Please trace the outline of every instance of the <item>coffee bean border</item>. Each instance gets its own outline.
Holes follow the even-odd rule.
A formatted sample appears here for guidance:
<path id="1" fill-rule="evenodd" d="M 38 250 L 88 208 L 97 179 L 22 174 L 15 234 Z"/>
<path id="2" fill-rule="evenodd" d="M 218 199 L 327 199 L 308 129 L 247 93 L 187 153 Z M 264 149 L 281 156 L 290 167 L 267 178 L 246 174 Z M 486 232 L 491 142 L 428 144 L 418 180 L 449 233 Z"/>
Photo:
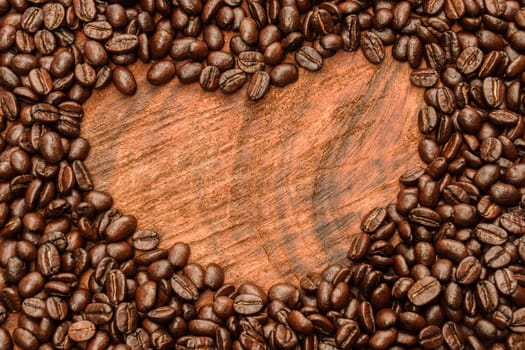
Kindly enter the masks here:
<path id="1" fill-rule="evenodd" d="M 18 313 L 17 326 L 10 332 L 0 327 L 0 349 L 12 350 L 14 342 L 22 350 L 79 349 L 96 350 L 181 349 L 259 350 L 269 349 L 525 349 L 525 188 L 524 136 L 525 10 L 519 1 L 487 0 L 332 1 L 290 0 L 174 0 L 149 0 L 113 2 L 89 0 L 0 0 L 0 181 L 0 319 L 3 323 L 10 313 Z M 179 242 L 169 249 L 158 248 L 160 234 L 150 230 L 137 230 L 137 219 L 114 208 L 110 194 L 95 190 L 84 162 L 89 152 L 89 142 L 79 136 L 84 104 L 93 91 L 112 82 L 121 93 L 131 95 L 138 89 L 133 74 L 127 67 L 138 59 L 150 63 L 146 80 L 158 86 L 177 78 L 183 84 L 198 82 L 204 90 L 234 93 L 247 83 L 247 97 L 253 100 L 263 99 L 271 86 L 282 87 L 297 81 L 301 69 L 316 71 L 322 68 L 323 60 L 340 50 L 361 51 L 372 64 L 381 64 L 391 44 L 393 57 L 412 66 L 411 84 L 425 89 L 426 106 L 419 111 L 418 126 L 422 136 L 417 150 L 426 167 L 415 167 L 400 177 L 401 186 L 395 203 L 371 210 L 361 223 L 361 232 L 349 235 L 348 262 L 306 274 L 298 286 L 279 282 L 266 291 L 254 284 L 224 283 L 224 271 L 218 264 L 201 265 L 189 262 L 190 246 Z"/>

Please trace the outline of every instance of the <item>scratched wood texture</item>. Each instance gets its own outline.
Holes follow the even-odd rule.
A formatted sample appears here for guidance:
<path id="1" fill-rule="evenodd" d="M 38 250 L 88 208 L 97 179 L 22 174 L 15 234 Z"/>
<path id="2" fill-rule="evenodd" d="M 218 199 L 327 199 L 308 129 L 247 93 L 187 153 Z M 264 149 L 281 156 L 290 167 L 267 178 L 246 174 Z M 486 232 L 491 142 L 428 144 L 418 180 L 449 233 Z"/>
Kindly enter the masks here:
<path id="1" fill-rule="evenodd" d="M 176 79 L 164 87 L 153 87 L 145 79 L 146 66 L 138 64 L 133 67 L 140 88 L 134 97 L 122 97 L 113 86 L 96 93 L 86 102 L 82 133 L 90 141 L 92 148 L 87 162 L 97 188 L 111 193 L 117 208 L 137 216 L 140 228 L 151 228 L 163 233 L 161 246 L 166 247 L 177 241 L 190 243 L 192 250 L 192 260 L 205 265 L 213 261 L 225 266 L 227 281 L 255 281 L 266 288 L 279 281 L 297 282 L 308 271 L 345 260 L 349 233 L 359 230 L 360 219 L 373 207 L 387 204 L 395 198 L 400 173 L 420 162 L 417 156 L 417 111 L 422 105 L 422 92 L 408 84 L 408 66 L 394 61 L 389 54 L 383 65 L 373 66 L 359 53 L 341 52 L 326 61 L 321 72 L 311 73 L 301 69 L 299 81 L 285 88 L 273 88 L 261 102 L 247 101 L 245 88 L 233 95 L 203 92 L 197 84 L 182 86 Z"/>

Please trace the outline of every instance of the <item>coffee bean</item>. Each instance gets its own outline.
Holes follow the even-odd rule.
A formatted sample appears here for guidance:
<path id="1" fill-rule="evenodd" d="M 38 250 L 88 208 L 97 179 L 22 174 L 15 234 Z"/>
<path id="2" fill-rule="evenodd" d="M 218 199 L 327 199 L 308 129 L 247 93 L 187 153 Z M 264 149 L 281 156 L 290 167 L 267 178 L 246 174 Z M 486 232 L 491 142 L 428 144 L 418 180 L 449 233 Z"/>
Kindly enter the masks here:
<path id="1" fill-rule="evenodd" d="M 184 65 L 178 69 L 176 74 L 179 79 L 180 83 L 187 84 L 198 81 L 200 76 L 203 69 L 203 67 L 201 63 L 193 62 L 195 63 L 188 63 Z"/>
<path id="2" fill-rule="evenodd" d="M 80 321 L 72 323 L 68 330 L 68 335 L 73 341 L 78 342 L 87 341 L 94 337 L 96 332 L 95 325 L 91 322 L 87 320 L 82 320 L 84 321 Z"/>
<path id="3" fill-rule="evenodd" d="M 371 243 L 369 236 L 363 233 L 355 233 L 350 236 L 350 240 L 349 249 L 347 254 L 348 258 L 354 261 L 358 261 L 362 259 L 367 253 Z"/>
<path id="4" fill-rule="evenodd" d="M 23 350 L 34 350 L 38 349 L 39 345 L 38 339 L 30 332 L 23 328 L 15 328 L 13 332 L 13 342 Z"/>
<path id="5" fill-rule="evenodd" d="M 33 298 L 29 298 L 25 299 L 22 303 L 22 311 L 28 316 L 39 319 L 43 318 L 47 316 L 46 303 L 45 301 L 39 298 Z"/>
<path id="6" fill-rule="evenodd" d="M 8 331 L 4 328 L 0 328 L 0 346 L 2 349 L 11 350 L 13 349 L 13 343 L 10 335 Z"/>
<path id="7" fill-rule="evenodd" d="M 175 76 L 176 70 L 175 66 L 172 62 L 168 61 L 161 61 L 157 62 L 150 67 L 147 73 L 147 78 L 150 83 L 154 85 L 161 85 L 165 84 L 171 80 Z"/>
<path id="8" fill-rule="evenodd" d="M 223 52 L 217 51 L 216 51 L 208 54 L 208 64 L 216 67 L 221 71 L 225 71 L 233 68 L 235 64 L 235 61 L 232 55 Z"/>
<path id="9" fill-rule="evenodd" d="M 219 81 L 219 86 L 221 90 L 225 93 L 230 94 L 238 90 L 245 84 L 247 80 L 247 76 L 242 70 L 238 69 L 230 69 L 221 74 Z"/>
<path id="10" fill-rule="evenodd" d="M 415 282 L 408 292 L 408 298 L 414 305 L 419 306 L 425 305 L 431 302 L 437 298 L 441 292 L 441 286 L 439 282 L 435 278 L 430 276 L 427 276 Z"/>
<path id="11" fill-rule="evenodd" d="M 189 279 L 182 275 L 176 274 L 172 276 L 170 281 L 173 289 L 174 293 L 184 300 L 190 301 L 198 299 L 198 292 L 197 288 L 193 282 Z"/>
<path id="12" fill-rule="evenodd" d="M 518 282 L 514 274 L 511 270 L 507 268 L 503 268 L 495 271 L 494 274 L 494 278 L 495 284 L 497 288 L 501 293 L 505 295 L 509 295 L 515 292 L 518 286 Z"/>
<path id="13" fill-rule="evenodd" d="M 52 82 L 51 77 L 49 73 L 46 69 L 42 68 L 34 68 L 29 73 L 29 82 L 31 87 L 34 92 L 40 95 L 46 95 L 50 93 L 52 89 Z"/>
<path id="14" fill-rule="evenodd" d="M 375 33 L 371 32 L 366 32 L 361 35 L 360 41 L 360 45 L 364 55 L 368 60 L 370 62 L 377 65 L 383 61 L 385 54 L 384 47 L 382 42 L 379 37 Z"/>
<path id="15" fill-rule="evenodd" d="M 119 241 L 127 238 L 131 236 L 134 232 L 137 226 L 137 219 L 133 216 L 125 215 L 120 217 L 108 225 L 105 231 L 106 239 L 111 242 Z"/>
<path id="16" fill-rule="evenodd" d="M 37 267 L 40 273 L 46 276 L 49 276 L 56 273 L 60 270 L 60 256 L 58 251 L 54 245 L 47 242 L 38 249 L 37 262 Z"/>
<path id="17" fill-rule="evenodd" d="M 113 33 L 113 29 L 110 23 L 106 21 L 102 20 L 100 21 L 91 21 L 85 24 L 83 28 L 83 32 L 87 37 L 91 39 L 100 41 L 109 39 Z"/>
<path id="18" fill-rule="evenodd" d="M 298 65 L 310 71 L 316 71 L 322 68 L 323 60 L 321 56 L 318 51 L 313 48 L 309 46 L 304 46 L 299 50 L 295 53 L 295 59 Z"/>
<path id="19" fill-rule="evenodd" d="M 96 325 L 101 325 L 106 324 L 110 321 L 113 316 L 113 312 L 110 306 L 104 303 L 95 302 L 87 305 L 84 311 L 86 319 Z"/>
<path id="20" fill-rule="evenodd" d="M 338 329 L 335 335 L 335 341 L 338 346 L 342 349 L 351 349 L 353 345 L 357 342 L 360 331 L 359 326 L 355 321 L 350 321 Z"/>
<path id="21" fill-rule="evenodd" d="M 477 281 L 480 276 L 482 271 L 482 267 L 479 261 L 473 256 L 470 256 L 463 259 L 459 264 L 456 271 L 456 278 L 457 282 L 461 284 L 468 285 L 472 284 Z"/>
<path id="22" fill-rule="evenodd" d="M 429 208 L 422 207 L 418 207 L 411 210 L 409 216 L 409 220 L 415 223 L 432 228 L 436 228 L 440 226 L 441 222 L 441 217 L 434 211 Z"/>
<path id="23" fill-rule="evenodd" d="M 276 66 L 271 70 L 270 74 L 271 82 L 275 85 L 279 87 L 283 87 L 297 81 L 298 77 L 298 71 L 296 66 L 292 64 L 284 63 Z"/>
<path id="24" fill-rule="evenodd" d="M 112 79 L 118 91 L 125 95 L 131 95 L 135 94 L 137 87 L 135 79 L 133 73 L 126 68 L 121 66 L 117 66 L 119 67 L 114 68 L 112 74 Z"/>
<path id="25" fill-rule="evenodd" d="M 264 71 L 256 71 L 253 75 L 248 85 L 247 92 L 250 100 L 258 100 L 264 97 L 264 96 L 268 91 L 270 87 L 270 81 L 271 79 L 269 74 Z"/>
<path id="26" fill-rule="evenodd" d="M 497 290 L 493 283 L 486 280 L 482 280 L 477 283 L 475 290 L 476 300 L 481 309 L 486 312 L 491 312 L 495 310 L 499 303 Z"/>
<path id="27" fill-rule="evenodd" d="M 505 230 L 495 225 L 482 223 L 477 226 L 474 232 L 477 238 L 483 243 L 491 245 L 500 245 L 504 244 L 507 240 L 507 234 Z"/>
<path id="28" fill-rule="evenodd" d="M 410 78 L 411 83 L 415 86 L 420 87 L 432 87 L 437 84 L 439 77 L 438 72 L 435 70 L 430 68 L 421 69 L 415 70 L 411 73 Z"/>
<path id="29" fill-rule="evenodd" d="M 138 322 L 138 314 L 137 309 L 133 303 L 120 303 L 117 307 L 115 311 L 115 322 L 117 329 L 121 332 L 125 334 L 135 332 L 137 328 Z"/>
<path id="30" fill-rule="evenodd" d="M 517 234 L 521 235 L 521 234 L 525 233 L 525 220 L 518 215 L 513 213 L 503 213 L 500 217 L 500 225 L 505 229 L 512 234 Z"/>
<path id="31" fill-rule="evenodd" d="M 432 349 L 440 347 L 443 343 L 443 338 L 441 330 L 438 326 L 430 325 L 421 330 L 418 335 L 418 343 L 425 349 Z"/>

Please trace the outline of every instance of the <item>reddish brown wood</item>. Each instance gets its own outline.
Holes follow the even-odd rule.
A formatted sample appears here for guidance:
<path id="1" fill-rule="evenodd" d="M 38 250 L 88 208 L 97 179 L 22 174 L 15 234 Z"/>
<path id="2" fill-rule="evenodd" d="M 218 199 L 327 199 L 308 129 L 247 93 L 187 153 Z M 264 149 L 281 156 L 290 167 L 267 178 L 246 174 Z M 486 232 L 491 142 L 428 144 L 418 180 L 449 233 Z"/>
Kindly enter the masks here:
<path id="1" fill-rule="evenodd" d="M 327 60 L 321 72 L 311 73 L 301 70 L 299 82 L 283 89 L 273 88 L 263 101 L 256 103 L 247 101 L 245 89 L 231 96 L 202 92 L 198 84 L 182 86 L 176 80 L 160 88 L 149 85 L 145 79 L 145 66 L 138 65 L 134 68 L 140 88 L 134 97 L 123 97 L 112 87 L 94 94 L 87 104 L 82 133 L 93 145 L 88 164 L 97 187 L 113 194 L 116 207 L 137 216 L 141 227 L 155 229 L 163 233 L 163 246 L 167 247 L 175 241 L 191 243 L 193 260 L 203 264 L 216 261 L 227 268 L 227 279 L 239 281 L 252 280 L 266 287 L 281 280 L 296 282 L 306 272 L 345 259 L 348 233 L 358 230 L 360 219 L 374 206 L 385 205 L 395 197 L 398 177 L 406 169 L 418 163 L 416 114 L 422 103 L 422 93 L 408 83 L 409 68 L 388 58 L 382 66 L 373 66 L 359 53 L 343 52 Z"/>

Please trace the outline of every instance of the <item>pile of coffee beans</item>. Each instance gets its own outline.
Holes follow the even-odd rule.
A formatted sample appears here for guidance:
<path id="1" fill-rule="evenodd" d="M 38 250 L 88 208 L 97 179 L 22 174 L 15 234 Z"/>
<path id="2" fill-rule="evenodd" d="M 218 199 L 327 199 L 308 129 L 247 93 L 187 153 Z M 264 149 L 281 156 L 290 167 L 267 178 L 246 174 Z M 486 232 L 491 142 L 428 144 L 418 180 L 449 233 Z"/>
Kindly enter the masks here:
<path id="1" fill-rule="evenodd" d="M 525 98 L 525 9 L 519 1 L 489 0 L 336 0 L 323 2 L 314 0 L 117 0 L 0 0 L 0 322 L 13 315 L 15 325 L 9 330 L 0 327 L 0 349 L 45 350 L 141 350 L 145 349 L 212 350 L 378 349 L 524 350 L 525 346 Z M 114 208 L 110 194 L 95 190 L 84 162 L 91 146 L 79 135 L 84 103 L 93 91 L 112 82 L 122 94 L 134 94 L 138 86 L 128 66 L 138 60 L 150 63 L 146 79 L 157 86 L 177 78 L 182 84 L 198 82 L 204 90 L 233 93 L 247 83 L 248 98 L 262 99 L 271 85 L 281 87 L 296 81 L 301 70 L 321 70 L 324 59 L 341 50 L 360 50 L 372 64 L 381 64 L 390 45 L 394 59 L 408 63 L 414 69 L 409 80 L 424 91 L 426 105 L 417 115 L 421 138 L 418 150 L 424 166 L 413 168 L 400 177 L 401 188 L 394 203 L 371 210 L 362 222 L 361 232 L 351 233 L 348 260 L 302 277 L 299 286 L 279 282 L 266 291 L 251 283 L 227 283 L 220 265 L 190 263 L 190 246 L 181 242 L 168 249 L 159 248 L 159 233 L 137 228 L 137 219 Z"/>

